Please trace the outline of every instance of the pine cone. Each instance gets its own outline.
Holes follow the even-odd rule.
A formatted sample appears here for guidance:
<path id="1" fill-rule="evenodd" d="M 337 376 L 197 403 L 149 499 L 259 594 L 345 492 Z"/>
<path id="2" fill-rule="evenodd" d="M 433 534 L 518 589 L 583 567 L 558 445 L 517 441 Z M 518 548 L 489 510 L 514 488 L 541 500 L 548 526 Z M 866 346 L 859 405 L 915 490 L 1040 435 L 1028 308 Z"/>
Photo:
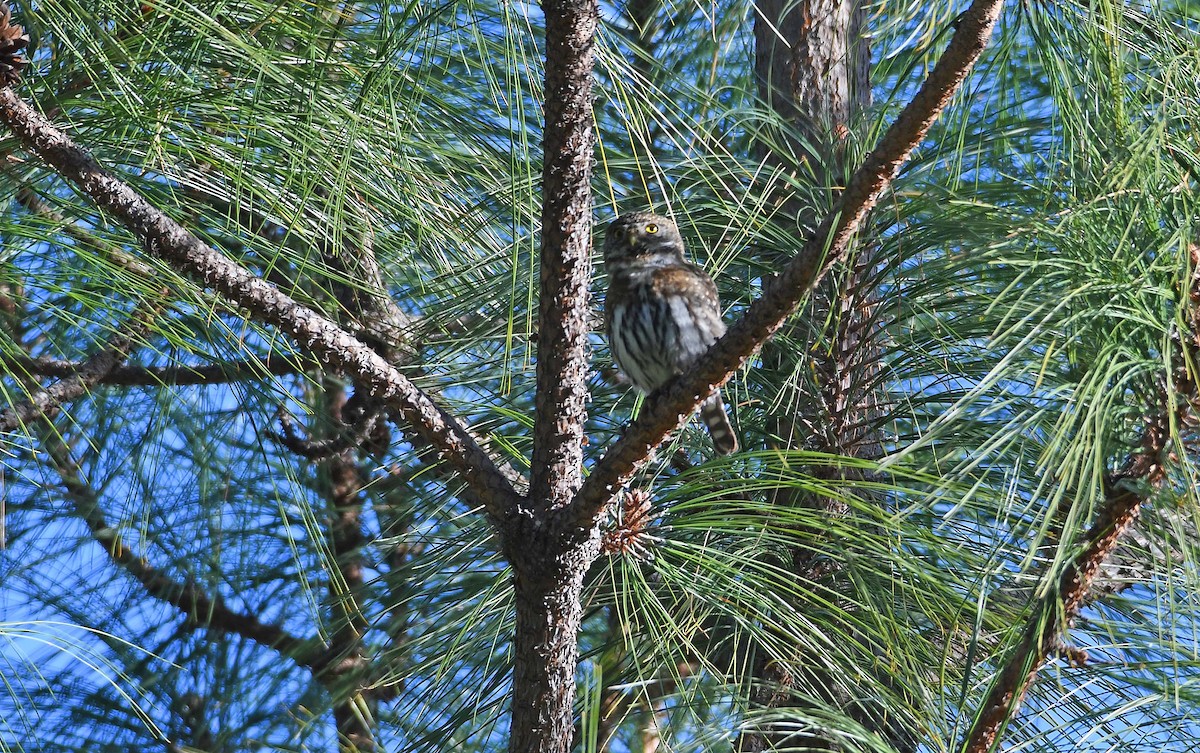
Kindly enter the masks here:
<path id="1" fill-rule="evenodd" d="M 15 85 L 20 79 L 21 69 L 29 62 L 22 54 L 29 44 L 29 37 L 21 26 L 10 23 L 11 17 L 11 12 L 7 4 L 0 0 L 0 88 Z"/>

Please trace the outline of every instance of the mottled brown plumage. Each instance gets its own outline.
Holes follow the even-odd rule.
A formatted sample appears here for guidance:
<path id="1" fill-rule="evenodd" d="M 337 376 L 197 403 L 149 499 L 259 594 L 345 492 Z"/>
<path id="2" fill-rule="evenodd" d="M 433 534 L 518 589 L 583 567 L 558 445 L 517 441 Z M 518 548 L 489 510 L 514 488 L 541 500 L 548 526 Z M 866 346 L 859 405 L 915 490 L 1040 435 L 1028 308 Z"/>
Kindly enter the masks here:
<path id="1" fill-rule="evenodd" d="M 603 254 L 610 282 L 605 298 L 605 323 L 613 356 L 620 368 L 640 391 L 651 394 L 680 374 L 704 354 L 725 331 L 716 284 L 702 268 L 686 260 L 684 243 L 673 220 L 647 212 L 634 212 L 619 216 L 607 228 Z M 699 410 L 719 453 L 732 453 L 738 445 L 718 390 Z"/>

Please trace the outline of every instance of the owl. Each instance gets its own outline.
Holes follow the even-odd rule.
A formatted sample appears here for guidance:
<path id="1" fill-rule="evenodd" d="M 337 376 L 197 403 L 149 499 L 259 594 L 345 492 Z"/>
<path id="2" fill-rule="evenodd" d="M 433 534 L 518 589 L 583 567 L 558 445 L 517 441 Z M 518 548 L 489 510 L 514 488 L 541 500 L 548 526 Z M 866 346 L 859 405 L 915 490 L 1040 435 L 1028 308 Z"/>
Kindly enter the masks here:
<path id="1" fill-rule="evenodd" d="M 610 347 L 616 363 L 640 391 L 652 397 L 657 390 L 694 364 L 725 331 L 716 285 L 702 268 L 686 260 L 683 240 L 673 220 L 647 212 L 634 212 L 621 215 L 611 222 L 605 233 L 604 256 L 609 282 L 604 302 L 605 325 Z M 727 454 L 737 450 L 737 441 L 718 390 L 702 404 L 699 411 L 718 453 Z"/>

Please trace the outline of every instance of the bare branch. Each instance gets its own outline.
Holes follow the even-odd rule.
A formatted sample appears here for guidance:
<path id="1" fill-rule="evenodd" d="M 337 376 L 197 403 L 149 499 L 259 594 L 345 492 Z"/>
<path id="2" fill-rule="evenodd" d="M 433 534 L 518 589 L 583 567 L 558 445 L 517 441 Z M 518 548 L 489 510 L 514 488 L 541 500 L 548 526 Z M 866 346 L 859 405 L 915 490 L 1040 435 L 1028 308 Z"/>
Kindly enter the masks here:
<path id="1" fill-rule="evenodd" d="M 148 252 L 245 309 L 252 318 L 279 328 L 331 369 L 351 376 L 373 397 L 381 401 L 403 418 L 410 430 L 441 453 L 482 500 L 494 519 L 503 520 L 515 509 L 518 496 L 511 480 L 515 474 L 503 472 L 474 436 L 375 351 L 320 314 L 304 306 L 208 246 L 136 193 L 129 185 L 104 170 L 89 153 L 79 147 L 9 89 L 0 89 L 0 117 L 21 141 L 142 240 Z"/>
<path id="2" fill-rule="evenodd" d="M 309 460 L 318 461 L 328 460 L 349 450 L 362 448 L 370 439 L 380 425 L 384 417 L 382 412 L 374 412 L 363 415 L 343 431 L 333 436 L 320 439 L 305 439 L 298 435 L 293 417 L 282 406 L 276 415 L 282 429 L 280 433 L 271 432 L 270 436 L 293 453 Z"/>
<path id="3" fill-rule="evenodd" d="M 159 367 L 118 364 L 101 377 L 95 384 L 142 387 L 187 386 L 222 384 L 267 376 L 290 376 L 304 373 L 294 360 L 277 355 L 263 358 L 198 366 L 169 366 Z M 61 377 L 76 376 L 88 366 L 88 361 L 78 362 L 42 357 L 0 355 L 0 365 L 11 370 L 44 377 Z"/>
<path id="4" fill-rule="evenodd" d="M 947 48 L 918 91 L 861 166 L 855 171 L 835 208 L 781 272 L 780 277 L 749 308 L 743 318 L 731 327 L 694 369 L 663 390 L 656 401 L 643 405 L 643 412 L 593 470 L 584 483 L 572 507 L 577 523 L 593 525 L 605 504 L 646 462 L 650 452 L 684 421 L 714 389 L 724 384 L 780 326 L 835 262 L 845 255 L 857 230 L 910 153 L 916 148 L 938 115 L 946 107 L 987 44 L 1004 0 L 977 0 L 959 17 L 957 28 Z"/>

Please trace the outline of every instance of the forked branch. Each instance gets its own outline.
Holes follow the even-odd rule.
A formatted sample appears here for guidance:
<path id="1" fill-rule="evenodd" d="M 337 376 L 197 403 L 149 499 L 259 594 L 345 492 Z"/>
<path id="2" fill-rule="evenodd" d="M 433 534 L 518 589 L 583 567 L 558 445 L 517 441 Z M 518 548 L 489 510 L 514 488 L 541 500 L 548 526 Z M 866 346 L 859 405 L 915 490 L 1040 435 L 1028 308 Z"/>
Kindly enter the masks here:
<path id="1" fill-rule="evenodd" d="M 80 363 L 71 375 L 48 387 L 34 392 L 25 400 L 0 410 L 0 432 L 10 432 L 33 421 L 54 415 L 62 404 L 83 396 L 99 383 L 128 356 L 135 344 L 137 338 L 146 332 L 153 320 L 161 311 L 161 305 L 152 305 L 139 310 L 123 327 L 118 329 L 109 340 L 106 347 Z"/>
<path id="2" fill-rule="evenodd" d="M 149 595 L 176 608 L 192 623 L 212 629 L 224 630 L 278 651 L 301 666 L 318 668 L 325 659 L 324 647 L 318 642 L 306 641 L 291 635 L 279 626 L 263 623 L 253 616 L 230 609 L 221 599 L 210 596 L 195 584 L 177 581 L 134 552 L 126 543 L 116 528 L 112 527 L 101 510 L 94 490 L 84 479 L 77 463 L 61 437 L 49 430 L 44 434 L 44 442 L 49 460 L 61 480 L 68 499 L 86 525 L 92 537 L 114 563 L 140 583 Z"/>

